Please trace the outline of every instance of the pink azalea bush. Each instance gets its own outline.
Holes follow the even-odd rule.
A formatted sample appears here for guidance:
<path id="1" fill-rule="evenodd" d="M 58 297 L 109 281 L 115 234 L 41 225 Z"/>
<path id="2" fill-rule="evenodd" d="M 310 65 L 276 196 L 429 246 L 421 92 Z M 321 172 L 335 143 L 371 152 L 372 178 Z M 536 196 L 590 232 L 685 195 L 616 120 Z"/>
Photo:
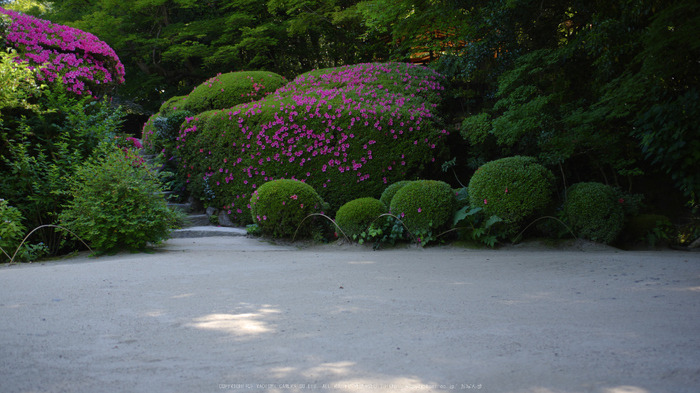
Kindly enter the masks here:
<path id="1" fill-rule="evenodd" d="M 60 77 L 68 90 L 79 95 L 85 94 L 92 95 L 105 90 L 107 86 L 124 82 L 124 67 L 112 48 L 92 34 L 66 26 L 54 24 L 49 21 L 36 18 L 31 16 L 0 8 L 0 13 L 8 16 L 12 19 L 12 23 L 3 34 L 7 45 L 16 49 L 19 54 L 17 59 L 39 69 L 38 80 L 52 82 Z"/>
<path id="2" fill-rule="evenodd" d="M 249 200 L 256 188 L 273 179 L 295 179 L 311 185 L 330 206 L 330 215 L 346 202 L 361 197 L 379 197 L 388 184 L 424 173 L 446 151 L 445 140 L 448 132 L 440 127 L 441 122 L 437 115 L 443 77 L 424 67 L 400 63 L 364 64 L 314 71 L 302 75 L 262 100 L 223 110 L 209 111 L 188 119 L 181 129 L 175 146 L 180 175 L 186 179 L 189 191 L 197 198 L 208 198 L 211 204 L 230 212 L 232 218 L 244 223 L 250 220 Z"/>

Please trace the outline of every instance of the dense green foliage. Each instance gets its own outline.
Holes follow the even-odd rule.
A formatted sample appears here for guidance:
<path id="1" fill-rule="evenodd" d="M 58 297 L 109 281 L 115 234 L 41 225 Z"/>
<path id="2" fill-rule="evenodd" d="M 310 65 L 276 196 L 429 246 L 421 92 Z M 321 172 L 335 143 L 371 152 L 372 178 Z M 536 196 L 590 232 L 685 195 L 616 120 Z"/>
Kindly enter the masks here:
<path id="1" fill-rule="evenodd" d="M 554 177 L 549 170 L 537 163 L 536 159 L 529 157 L 514 156 L 492 161 L 484 165 L 476 171 L 469 184 L 469 197 L 471 207 L 482 207 L 487 215 L 496 215 L 509 224 L 514 224 L 514 228 L 525 219 L 530 218 L 548 206 L 552 201 Z"/>
<path id="2" fill-rule="evenodd" d="M 296 238 L 311 236 L 316 222 L 320 221 L 318 216 L 307 217 L 312 214 L 324 212 L 324 202 L 312 187 L 297 180 L 282 179 L 267 182 L 253 193 L 248 205 L 251 213 L 253 222 L 259 226 L 263 233 L 276 237 L 293 237 L 296 233 Z"/>
<path id="3" fill-rule="evenodd" d="M 144 247 L 149 243 L 157 243 L 168 238 L 171 229 L 176 228 L 180 214 L 168 207 L 161 194 L 161 186 L 158 180 L 132 151 L 125 152 L 119 149 L 112 149 L 100 157 L 91 159 L 79 167 L 72 178 L 70 192 L 72 197 L 59 217 L 61 224 L 101 251 L 112 251 L 119 248 L 139 249 Z"/>
<path id="4" fill-rule="evenodd" d="M 113 47 L 126 67 L 127 81 L 119 93 L 155 111 L 152 104 L 174 95 L 185 95 L 194 87 L 218 73 L 242 70 L 267 70 L 291 78 L 300 73 L 315 69 L 370 61 L 385 57 L 389 47 L 373 33 L 364 29 L 362 16 L 356 9 L 357 0 L 316 0 L 305 2 L 282 0 L 263 2 L 252 0 L 224 0 L 205 2 L 189 0 L 128 0 L 115 2 L 110 0 L 85 1 L 71 0 L 48 0 L 49 10 L 45 18 L 91 32 Z"/>
<path id="5" fill-rule="evenodd" d="M 0 108 L 4 120 L 0 133 L 0 194 L 21 210 L 26 228 L 32 229 L 45 224 L 55 224 L 63 204 L 70 199 L 68 179 L 100 144 L 113 144 L 123 113 L 89 97 L 81 98 L 66 92 L 62 84 L 56 83 L 38 95 L 35 89 L 31 108 Z M 63 237 L 51 228 L 46 228 L 37 232 L 38 240 L 48 246 L 52 254 L 58 254 Z"/>
<path id="6" fill-rule="evenodd" d="M 619 194 L 611 187 L 600 183 L 578 183 L 571 186 L 568 191 L 568 197 L 565 203 L 563 212 L 566 219 L 571 225 L 576 235 L 580 237 L 607 244 L 615 240 L 623 227 L 625 220 L 623 206 L 624 200 L 618 198 Z"/>
<path id="7" fill-rule="evenodd" d="M 366 197 L 356 199 L 348 202 L 339 208 L 336 213 L 335 218 L 336 223 L 350 239 L 355 239 L 368 229 L 370 225 L 374 223 L 380 228 L 387 219 L 378 218 L 389 211 L 387 207 L 384 203 L 374 198 Z"/>
<path id="8" fill-rule="evenodd" d="M 448 184 L 440 181 L 428 180 L 418 180 L 410 183 L 399 189 L 392 199 L 390 207 L 391 212 L 402 220 L 410 232 L 416 236 L 419 242 L 423 245 L 437 238 L 440 230 L 445 229 L 447 225 L 451 224 L 455 200 L 454 192 Z"/>
<path id="9" fill-rule="evenodd" d="M 181 176 L 188 181 L 188 189 L 196 198 L 205 199 L 212 205 L 233 212 L 232 220 L 247 220 L 249 213 L 244 203 L 258 186 L 270 180 L 283 178 L 301 180 L 314 187 L 330 206 L 330 215 L 346 202 L 362 197 L 379 197 L 387 184 L 426 173 L 445 152 L 445 138 L 448 133 L 443 129 L 436 111 L 442 89 L 439 76 L 427 68 L 394 63 L 384 64 L 365 64 L 316 71 L 302 75 L 263 100 L 229 109 L 202 113 L 181 128 L 176 155 Z"/>
<path id="10" fill-rule="evenodd" d="M 383 191 L 381 195 L 380 200 L 385 206 L 390 207 L 391 205 L 391 201 L 396 193 L 403 187 L 412 181 L 407 180 L 403 180 L 394 183 L 390 185 Z"/>

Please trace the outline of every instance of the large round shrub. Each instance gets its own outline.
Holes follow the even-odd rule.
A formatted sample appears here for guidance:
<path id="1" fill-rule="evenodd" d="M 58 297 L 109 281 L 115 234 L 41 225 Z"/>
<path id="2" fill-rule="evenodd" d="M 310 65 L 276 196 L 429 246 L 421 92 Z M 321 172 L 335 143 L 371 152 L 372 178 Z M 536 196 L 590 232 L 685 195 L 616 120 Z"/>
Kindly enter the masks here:
<path id="1" fill-rule="evenodd" d="M 567 199 L 564 205 L 564 214 L 576 234 L 580 237 L 603 243 L 610 243 L 617 237 L 624 225 L 625 221 L 624 211 L 615 189 L 602 183 L 578 183 L 571 186 L 567 193 Z"/>
<path id="2" fill-rule="evenodd" d="M 71 189 L 72 199 L 59 216 L 62 225 L 73 231 L 84 240 L 90 242 L 94 248 L 107 251 L 122 247 L 141 249 L 149 242 L 156 243 L 168 238 L 171 229 L 175 228 L 180 215 L 168 207 L 161 193 L 161 185 L 157 178 L 141 163 L 141 159 L 131 151 L 113 150 L 104 157 L 89 161 L 78 169 L 72 180 Z"/>
<path id="3" fill-rule="evenodd" d="M 250 199 L 249 207 L 252 214 L 253 222 L 259 225 L 263 233 L 276 237 L 293 237 L 296 232 L 296 237 L 305 237 L 310 235 L 316 217 L 303 220 L 312 213 L 322 213 L 323 207 L 323 201 L 312 187 L 297 180 L 282 179 L 264 183 L 255 191 Z"/>
<path id="4" fill-rule="evenodd" d="M 56 24 L 24 14 L 0 8 L 0 14 L 4 14 L 12 18 L 12 23 L 7 29 L 5 39 L 7 45 L 17 50 L 19 54 L 19 60 L 39 67 L 38 80 L 52 82 L 60 76 L 68 91 L 79 95 L 84 94 L 91 95 L 105 92 L 117 84 L 124 82 L 124 67 L 112 48 L 92 34 L 70 27 Z"/>
<path id="5" fill-rule="evenodd" d="M 534 157 L 515 156 L 492 161 L 480 167 L 472 177 L 468 186 L 469 202 L 474 207 L 482 207 L 488 216 L 496 215 L 514 228 L 523 220 L 530 217 L 548 206 L 552 201 L 554 177 L 550 171 L 538 163 Z"/>
<path id="6" fill-rule="evenodd" d="M 366 197 L 350 201 L 343 205 L 337 212 L 335 216 L 336 223 L 349 238 L 356 236 L 367 230 L 370 225 L 374 222 L 381 226 L 383 219 L 376 220 L 383 214 L 387 213 L 388 209 L 385 204 L 374 198 Z"/>
<path id="7" fill-rule="evenodd" d="M 408 180 L 399 181 L 394 183 L 389 186 L 383 191 L 381 195 L 380 200 L 387 208 L 391 206 L 391 201 L 396 193 L 402 188 L 406 185 L 412 182 Z"/>
<path id="8" fill-rule="evenodd" d="M 314 187 L 331 207 L 330 215 L 346 202 L 362 197 L 379 197 L 388 184 L 417 176 L 433 167 L 435 160 L 446 153 L 445 138 L 447 131 L 441 129 L 436 107 L 440 101 L 441 77 L 428 68 L 406 64 L 389 63 L 385 64 L 364 64 L 317 71 L 301 75 L 263 100 L 228 109 L 201 113 L 181 129 L 178 144 L 181 176 L 189 180 L 188 189 L 196 198 L 203 198 L 206 182 L 211 186 L 216 196 L 213 204 L 224 209 L 268 180 L 283 178 L 302 180 Z M 250 213 L 233 211 L 245 216 Z"/>
<path id="9" fill-rule="evenodd" d="M 392 199 L 390 207 L 391 212 L 402 220 L 411 233 L 431 237 L 437 235 L 432 231 L 444 228 L 452 217 L 455 200 L 454 192 L 448 184 L 441 181 L 427 180 L 419 180 L 410 183 L 399 189 Z"/>

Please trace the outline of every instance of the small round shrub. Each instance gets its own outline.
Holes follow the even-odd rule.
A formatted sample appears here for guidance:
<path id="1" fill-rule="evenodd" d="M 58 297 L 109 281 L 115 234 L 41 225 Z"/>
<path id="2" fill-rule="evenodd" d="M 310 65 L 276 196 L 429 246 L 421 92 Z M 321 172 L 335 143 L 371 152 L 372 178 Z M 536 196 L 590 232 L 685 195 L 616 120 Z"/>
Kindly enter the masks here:
<path id="1" fill-rule="evenodd" d="M 564 214 L 577 236 L 606 244 L 612 242 L 618 235 L 623 227 L 625 220 L 624 211 L 618 198 L 616 190 L 609 186 L 599 183 L 576 183 L 569 188 L 563 210 Z"/>
<path id="2" fill-rule="evenodd" d="M 419 236 L 423 244 L 428 241 L 434 239 L 436 234 L 432 233 L 434 229 L 439 230 L 449 223 L 453 213 L 455 200 L 454 192 L 448 184 L 441 181 L 426 180 L 412 181 L 400 189 L 393 197 L 390 210 L 402 220 L 410 232 Z"/>
<path id="3" fill-rule="evenodd" d="M 307 237 L 311 235 L 314 221 L 318 221 L 313 217 L 303 220 L 312 213 L 322 213 L 323 205 L 323 200 L 312 187 L 300 181 L 288 179 L 281 179 L 267 182 L 260 186 L 253 194 L 250 200 L 250 206 L 253 222 L 259 225 L 263 233 L 276 237 L 293 237 L 296 231 L 296 237 Z"/>
<path id="4" fill-rule="evenodd" d="M 103 157 L 90 160 L 77 169 L 71 183 L 72 199 L 59 216 L 62 225 L 73 231 L 84 240 L 92 244 L 92 247 L 104 251 L 111 251 L 122 247 L 137 249 L 144 247 L 148 242 L 157 243 L 169 237 L 170 230 L 176 227 L 181 214 L 169 209 L 161 193 L 161 184 L 133 151 L 123 151 L 115 149 L 106 153 Z"/>
<path id="5" fill-rule="evenodd" d="M 394 183 L 389 186 L 383 191 L 381 195 L 380 200 L 387 208 L 391 206 L 391 201 L 397 192 L 403 187 L 412 181 L 407 180 L 399 181 Z"/>
<path id="6" fill-rule="evenodd" d="M 229 108 L 241 104 L 253 101 L 258 101 L 286 84 L 284 77 L 267 71 L 244 71 L 217 75 L 198 86 L 187 96 L 186 100 L 181 101 L 182 109 L 191 111 L 198 114 L 206 111 Z"/>
<path id="7" fill-rule="evenodd" d="M 174 96 L 164 102 L 159 109 L 160 117 L 168 117 L 171 112 L 173 112 L 184 109 L 185 103 L 188 97 L 186 96 Z"/>
<path id="8" fill-rule="evenodd" d="M 478 169 L 471 179 L 468 188 L 470 205 L 474 207 L 482 207 L 487 216 L 495 215 L 504 220 L 506 224 L 511 224 L 511 229 L 517 230 L 517 224 L 547 207 L 552 201 L 554 177 L 550 171 L 538 163 L 534 157 L 515 156 L 489 162 Z"/>
<path id="9" fill-rule="evenodd" d="M 386 205 L 375 198 L 367 197 L 353 200 L 346 203 L 338 210 L 335 216 L 336 223 L 349 238 L 359 236 L 362 232 L 366 231 L 373 222 L 380 226 L 384 223 L 385 219 L 381 219 L 377 220 L 377 218 L 388 211 Z"/>

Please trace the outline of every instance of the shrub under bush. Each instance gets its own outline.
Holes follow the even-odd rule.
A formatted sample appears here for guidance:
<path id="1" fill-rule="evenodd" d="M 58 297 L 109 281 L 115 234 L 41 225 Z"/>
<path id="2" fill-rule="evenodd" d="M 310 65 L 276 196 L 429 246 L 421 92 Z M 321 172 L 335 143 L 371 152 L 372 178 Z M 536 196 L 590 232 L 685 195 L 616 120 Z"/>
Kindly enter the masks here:
<path id="1" fill-rule="evenodd" d="M 554 177 L 550 171 L 538 163 L 535 158 L 522 156 L 514 156 L 488 162 L 477 170 L 471 179 L 468 188 L 469 199 L 471 207 L 482 207 L 487 216 L 495 215 L 503 219 L 505 223 L 511 225 L 511 230 L 516 230 L 519 223 L 547 207 L 552 201 Z"/>
<path id="2" fill-rule="evenodd" d="M 84 240 L 90 242 L 94 248 L 105 251 L 109 251 L 122 247 L 137 249 L 144 247 L 147 242 L 156 243 L 168 238 L 171 229 L 175 228 L 182 214 L 168 208 L 162 195 L 160 183 L 141 162 L 140 158 L 131 151 L 111 150 L 102 158 L 92 159 L 78 169 L 72 181 L 72 199 L 59 217 L 62 225 L 73 231 Z"/>
<path id="3" fill-rule="evenodd" d="M 343 205 L 337 212 L 335 216 L 336 223 L 348 237 L 352 239 L 368 229 L 371 223 L 375 223 L 377 227 L 382 227 L 386 219 L 376 219 L 381 215 L 388 212 L 387 206 L 379 200 L 370 197 L 366 197 L 350 201 Z"/>
<path id="4" fill-rule="evenodd" d="M 440 129 L 436 109 L 443 88 L 439 82 L 442 78 L 427 68 L 404 64 L 390 63 L 386 64 L 364 64 L 316 71 L 302 75 L 263 100 L 225 110 L 210 111 L 198 115 L 181 129 L 178 144 L 181 176 L 189 181 L 188 189 L 196 198 L 204 198 L 205 184 L 209 184 L 215 195 L 214 206 L 234 211 L 233 220 L 250 216 L 244 207 L 238 207 L 240 198 L 253 192 L 255 188 L 269 180 L 285 178 L 297 179 L 312 185 L 331 207 L 330 215 L 346 202 L 361 197 L 379 197 L 387 184 L 423 173 L 441 155 L 445 153 L 444 138 L 448 131 Z"/>
<path id="5" fill-rule="evenodd" d="M 312 187 L 299 181 L 287 179 L 281 179 L 262 184 L 253 194 L 247 206 L 252 215 L 253 222 L 259 225 L 263 233 L 276 237 L 292 237 L 296 234 L 297 238 L 311 235 L 315 220 L 318 221 L 317 217 L 311 217 L 303 221 L 306 217 L 313 213 L 323 213 L 324 202 Z"/>
<path id="6" fill-rule="evenodd" d="M 444 228 L 452 222 L 455 200 L 454 192 L 448 184 L 441 181 L 427 180 L 420 180 L 411 182 L 398 190 L 391 202 L 391 212 L 402 220 L 410 232 L 419 237 L 422 244 L 434 239 L 437 234 L 433 232 Z"/>
<path id="7" fill-rule="evenodd" d="M 391 201 L 397 192 L 403 187 L 411 182 L 410 180 L 402 180 L 404 181 L 399 181 L 392 184 L 387 187 L 381 194 L 380 200 L 388 209 L 391 205 Z"/>
<path id="8" fill-rule="evenodd" d="M 563 212 L 567 220 L 571 225 L 577 236 L 606 244 L 612 242 L 619 234 L 625 222 L 624 211 L 615 189 L 602 183 L 576 183 L 569 188 Z"/>
<path id="9" fill-rule="evenodd" d="M 217 75 L 194 88 L 192 92 L 183 100 L 174 102 L 174 106 L 181 106 L 181 110 L 188 110 L 198 114 L 206 111 L 229 108 L 244 103 L 258 101 L 286 84 L 285 78 L 275 73 L 264 71 L 242 71 Z"/>

